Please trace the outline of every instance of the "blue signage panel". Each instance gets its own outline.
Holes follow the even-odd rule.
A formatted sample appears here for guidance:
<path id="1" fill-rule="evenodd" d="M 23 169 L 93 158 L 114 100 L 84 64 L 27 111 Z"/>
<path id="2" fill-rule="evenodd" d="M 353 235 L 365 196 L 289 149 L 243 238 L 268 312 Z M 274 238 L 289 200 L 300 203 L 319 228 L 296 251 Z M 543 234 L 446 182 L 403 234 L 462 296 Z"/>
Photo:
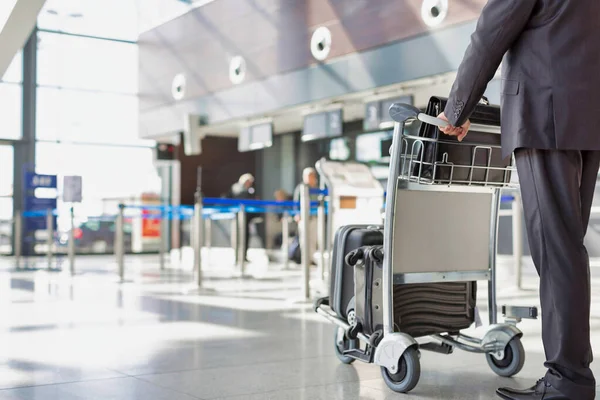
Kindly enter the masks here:
<path id="1" fill-rule="evenodd" d="M 57 189 L 57 175 L 50 175 L 38 174 L 31 172 L 25 172 L 24 177 L 24 186 L 26 190 L 41 188 L 50 188 Z"/>
<path id="2" fill-rule="evenodd" d="M 24 197 L 23 228 L 23 255 L 34 255 L 35 231 L 47 229 L 47 214 L 48 210 L 55 210 L 57 206 L 57 198 L 39 198 L 35 196 L 35 190 L 39 188 L 52 189 L 57 189 L 57 175 L 51 175 L 39 174 L 29 171 L 23 171 L 23 193 Z M 55 215 L 52 220 L 54 229 L 56 232 L 57 224 L 57 220 Z"/>

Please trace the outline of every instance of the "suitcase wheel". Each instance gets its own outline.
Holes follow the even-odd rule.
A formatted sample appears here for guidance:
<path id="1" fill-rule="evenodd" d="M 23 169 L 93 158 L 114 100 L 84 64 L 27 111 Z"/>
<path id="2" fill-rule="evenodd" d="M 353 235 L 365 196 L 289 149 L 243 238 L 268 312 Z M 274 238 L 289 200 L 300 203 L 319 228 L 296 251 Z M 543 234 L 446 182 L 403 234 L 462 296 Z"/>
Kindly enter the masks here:
<path id="1" fill-rule="evenodd" d="M 404 353 L 399 361 L 399 365 L 398 372 L 391 374 L 386 367 L 381 367 L 382 376 L 387 386 L 393 391 L 401 393 L 406 393 L 415 388 L 419 381 L 420 377 L 420 363 L 418 350 L 414 347 L 409 347 Z"/>
<path id="2" fill-rule="evenodd" d="M 504 352 L 504 357 L 501 361 L 492 355 L 493 354 L 486 353 L 486 357 L 488 364 L 494 373 L 503 377 L 511 377 L 520 372 L 524 365 L 525 359 L 525 350 L 519 337 L 515 337 L 506 345 Z"/>
<path id="3" fill-rule="evenodd" d="M 334 347 L 335 353 L 337 357 L 342 363 L 346 364 L 350 364 L 354 362 L 355 358 L 348 356 L 343 354 L 344 351 L 349 349 L 356 348 L 357 342 L 356 338 L 353 340 L 346 337 L 344 330 L 341 328 L 336 328 L 334 332 Z M 341 343 L 338 342 L 341 341 Z"/>

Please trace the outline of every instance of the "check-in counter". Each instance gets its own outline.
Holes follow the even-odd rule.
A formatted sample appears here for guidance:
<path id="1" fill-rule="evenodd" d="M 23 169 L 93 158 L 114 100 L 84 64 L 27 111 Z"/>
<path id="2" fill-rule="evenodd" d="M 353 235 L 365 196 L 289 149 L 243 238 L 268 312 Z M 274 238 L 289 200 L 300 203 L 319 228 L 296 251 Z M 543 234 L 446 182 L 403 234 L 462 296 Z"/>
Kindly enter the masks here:
<path id="1" fill-rule="evenodd" d="M 384 202 L 384 189 L 382 185 L 373 175 L 370 168 L 364 164 L 353 162 L 343 162 L 320 160 L 316 166 L 323 184 L 327 190 L 328 207 L 327 224 L 327 249 L 330 250 L 336 230 L 341 226 L 355 224 L 378 225 L 383 224 L 382 213 Z"/>

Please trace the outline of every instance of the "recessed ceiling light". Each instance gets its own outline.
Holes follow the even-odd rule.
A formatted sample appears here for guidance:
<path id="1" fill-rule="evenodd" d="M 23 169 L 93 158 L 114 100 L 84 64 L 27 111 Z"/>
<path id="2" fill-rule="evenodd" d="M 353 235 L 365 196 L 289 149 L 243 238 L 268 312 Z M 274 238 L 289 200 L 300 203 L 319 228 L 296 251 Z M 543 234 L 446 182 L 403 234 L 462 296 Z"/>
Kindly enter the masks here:
<path id="1" fill-rule="evenodd" d="M 314 58 L 320 61 L 322 61 L 326 59 L 330 52 L 332 43 L 332 38 L 330 30 L 326 27 L 318 27 L 313 33 L 310 44 L 311 52 Z"/>
<path id="2" fill-rule="evenodd" d="M 428 26 L 433 27 L 438 25 L 445 20 L 448 13 L 448 0 L 424 0 L 422 4 L 421 13 L 422 19 Z"/>

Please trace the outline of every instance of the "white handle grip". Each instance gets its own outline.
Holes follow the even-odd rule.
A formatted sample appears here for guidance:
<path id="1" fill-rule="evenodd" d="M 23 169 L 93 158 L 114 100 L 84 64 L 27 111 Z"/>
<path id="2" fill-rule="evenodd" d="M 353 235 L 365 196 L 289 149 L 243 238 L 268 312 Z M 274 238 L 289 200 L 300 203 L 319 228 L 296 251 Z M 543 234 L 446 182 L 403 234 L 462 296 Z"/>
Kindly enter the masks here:
<path id="1" fill-rule="evenodd" d="M 446 121 L 439 118 L 435 117 L 422 113 L 421 113 L 417 116 L 418 120 L 419 120 L 425 123 L 436 126 L 441 127 L 445 127 L 449 125 L 450 124 Z"/>

